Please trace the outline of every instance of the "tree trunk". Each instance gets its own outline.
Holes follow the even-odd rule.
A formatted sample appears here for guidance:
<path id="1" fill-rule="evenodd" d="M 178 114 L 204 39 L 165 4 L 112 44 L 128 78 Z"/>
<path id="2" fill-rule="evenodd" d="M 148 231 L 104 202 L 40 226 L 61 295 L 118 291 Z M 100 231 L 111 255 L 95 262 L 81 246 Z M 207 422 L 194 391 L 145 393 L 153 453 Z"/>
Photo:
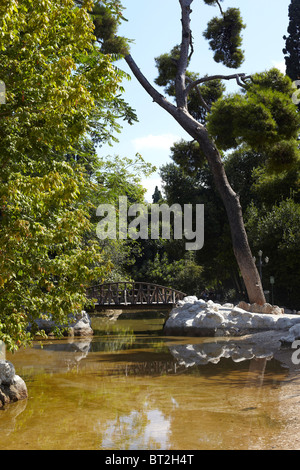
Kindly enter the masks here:
<path id="1" fill-rule="evenodd" d="M 221 156 L 214 143 L 210 137 L 206 128 L 189 114 L 187 103 L 187 89 L 185 85 L 186 71 L 189 51 L 192 37 L 190 27 L 190 17 L 192 0 L 179 0 L 182 11 L 182 37 L 180 58 L 177 65 L 177 74 L 175 82 L 177 107 L 172 104 L 151 85 L 141 72 L 130 55 L 126 56 L 125 59 L 131 70 L 136 78 L 147 92 L 159 106 L 166 110 L 194 140 L 198 142 L 202 151 L 206 157 L 214 178 L 215 184 L 224 204 L 227 214 L 231 232 L 234 253 L 243 278 L 248 295 L 250 303 L 256 303 L 260 305 L 265 304 L 265 299 L 259 274 L 252 256 L 244 224 L 241 207 L 238 195 L 234 192 L 229 183 L 227 178 Z"/>
<path id="2" fill-rule="evenodd" d="M 197 130 L 200 135 L 196 139 L 207 159 L 214 178 L 215 184 L 224 204 L 226 210 L 231 232 L 232 241 L 234 253 L 244 281 L 249 299 L 250 303 L 256 303 L 262 306 L 265 302 L 265 298 L 259 274 L 257 269 L 249 246 L 248 239 L 244 224 L 241 205 L 238 196 L 231 187 L 228 181 L 220 154 L 211 140 L 205 128 Z"/>

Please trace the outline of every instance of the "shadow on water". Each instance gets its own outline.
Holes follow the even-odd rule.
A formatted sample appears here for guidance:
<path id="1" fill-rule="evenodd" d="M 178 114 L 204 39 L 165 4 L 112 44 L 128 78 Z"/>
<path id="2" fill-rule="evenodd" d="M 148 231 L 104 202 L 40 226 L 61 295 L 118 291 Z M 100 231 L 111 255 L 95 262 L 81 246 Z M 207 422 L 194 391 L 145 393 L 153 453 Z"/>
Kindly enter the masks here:
<path id="1" fill-rule="evenodd" d="M 92 316 L 93 338 L 54 340 L 35 343 L 33 348 L 20 351 L 7 359 L 13 362 L 19 375 L 27 382 L 29 399 L 18 406 L 11 405 L 0 413 L 1 449 L 232 449 L 299 448 L 297 437 L 300 433 L 300 422 L 294 417 L 299 415 L 299 385 L 297 377 L 289 369 L 290 349 L 279 355 L 270 345 L 237 338 L 194 338 L 166 337 L 162 333 L 165 316 L 161 312 L 144 314 L 128 315 Z"/>

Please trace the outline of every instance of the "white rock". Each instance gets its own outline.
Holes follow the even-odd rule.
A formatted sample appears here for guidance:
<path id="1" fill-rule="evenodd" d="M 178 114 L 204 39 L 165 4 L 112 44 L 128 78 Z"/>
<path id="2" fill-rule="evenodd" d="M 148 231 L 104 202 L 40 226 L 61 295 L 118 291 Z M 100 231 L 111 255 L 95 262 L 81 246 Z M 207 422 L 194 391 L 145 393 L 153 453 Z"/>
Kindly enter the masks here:
<path id="1" fill-rule="evenodd" d="M 228 304 L 221 305 L 210 300 L 206 302 L 193 296 L 185 297 L 184 302 L 173 309 L 165 325 L 165 333 L 168 334 L 168 330 L 176 334 L 186 334 L 206 336 L 206 331 L 208 336 L 214 334 L 219 336 L 238 335 L 252 333 L 256 331 L 287 330 L 297 324 L 300 324 L 300 319 L 299 315 L 290 315 L 282 314 L 283 310 L 279 307 L 268 304 L 261 306 L 254 304 L 250 305 L 242 302 L 235 306 Z M 264 313 L 254 311 L 259 310 L 264 311 Z M 248 310 L 241 308 L 244 305 Z M 265 313 L 271 311 L 273 313 Z"/>
<path id="2" fill-rule="evenodd" d="M 287 336 L 283 336 L 280 341 L 283 343 L 293 343 L 295 340 L 300 339 L 300 324 L 297 324 L 295 325 L 289 329 L 288 334 Z"/>
<path id="3" fill-rule="evenodd" d="M 8 361 L 4 360 L 0 360 L 0 385 L 9 385 L 12 383 L 15 376 L 15 369 L 12 363 Z"/>
<path id="4" fill-rule="evenodd" d="M 183 299 L 183 300 L 185 304 L 191 303 L 192 304 L 193 304 L 198 301 L 198 300 L 196 296 L 188 296 Z"/>

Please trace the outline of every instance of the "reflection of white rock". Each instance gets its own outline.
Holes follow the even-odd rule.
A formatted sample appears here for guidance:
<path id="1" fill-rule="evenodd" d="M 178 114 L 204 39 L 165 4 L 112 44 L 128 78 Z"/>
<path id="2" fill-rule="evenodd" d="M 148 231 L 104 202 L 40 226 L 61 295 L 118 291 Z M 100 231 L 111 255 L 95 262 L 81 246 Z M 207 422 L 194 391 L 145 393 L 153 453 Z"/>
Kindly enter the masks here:
<path id="1" fill-rule="evenodd" d="M 212 301 L 206 302 L 193 296 L 189 296 L 178 302 L 177 306 L 172 310 L 165 324 L 164 329 L 165 334 L 170 335 L 209 336 L 238 336 L 261 331 L 278 330 L 287 330 L 297 324 L 300 324 L 300 315 L 283 314 L 283 310 L 276 306 L 274 307 L 269 304 L 262 306 L 257 306 L 258 313 L 255 310 L 255 304 L 250 305 L 245 303 L 240 303 L 238 307 L 231 304 L 221 305 Z M 274 313 L 264 313 L 272 311 Z M 242 308 L 244 305 L 246 309 Z"/>
<path id="2" fill-rule="evenodd" d="M 296 324 L 290 328 L 287 335 L 282 337 L 281 340 L 282 343 L 293 343 L 295 340 L 300 339 L 300 324 Z"/>
<path id="3" fill-rule="evenodd" d="M 230 359 L 234 362 L 240 362 L 255 359 L 269 359 L 280 353 L 281 344 L 280 341 L 281 332 L 277 331 L 271 331 L 267 332 L 262 332 L 236 338 L 213 338 L 199 343 L 193 344 L 170 345 L 169 349 L 180 365 L 187 367 L 194 365 L 203 365 L 211 363 L 215 364 L 219 363 L 222 359 Z"/>

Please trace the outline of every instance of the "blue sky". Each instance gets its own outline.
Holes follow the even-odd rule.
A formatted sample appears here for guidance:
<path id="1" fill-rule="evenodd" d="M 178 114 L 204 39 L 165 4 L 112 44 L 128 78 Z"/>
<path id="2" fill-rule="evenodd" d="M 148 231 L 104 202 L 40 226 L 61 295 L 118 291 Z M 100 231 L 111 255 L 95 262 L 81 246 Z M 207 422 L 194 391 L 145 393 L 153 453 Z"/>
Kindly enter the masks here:
<path id="1" fill-rule="evenodd" d="M 99 156 L 116 155 L 133 157 L 137 152 L 158 168 L 162 165 L 170 161 L 170 146 L 181 138 L 190 139 L 177 122 L 156 104 L 151 99 L 132 75 L 131 81 L 124 81 L 125 94 L 124 98 L 137 112 L 139 122 L 131 126 L 124 124 L 122 133 L 118 136 L 119 142 L 112 147 L 106 145 L 99 149 Z M 119 33 L 135 41 L 131 46 L 131 54 L 141 70 L 152 84 L 157 74 L 154 58 L 165 52 L 169 52 L 175 45 L 180 43 L 181 35 L 180 8 L 178 0 L 122 0 L 126 9 L 124 15 L 128 21 L 121 26 Z M 284 57 L 282 50 L 285 44 L 282 36 L 287 33 L 289 0 L 224 0 L 223 9 L 230 7 L 239 7 L 246 27 L 243 31 L 243 47 L 246 59 L 238 71 L 249 74 L 266 70 L 274 66 L 278 67 L 281 71 L 285 71 Z M 192 31 L 194 39 L 194 52 L 190 68 L 191 71 L 196 72 L 201 76 L 207 74 L 230 74 L 235 71 L 214 62 L 212 52 L 202 34 L 209 20 L 214 16 L 219 15 L 219 9 L 204 4 L 203 0 L 194 0 L 192 7 Z M 150 202 L 156 185 L 161 186 L 158 172 L 142 182 L 147 190 L 146 199 Z M 229 92 L 237 90 L 235 81 L 225 83 Z M 131 73 L 125 61 L 119 61 L 118 66 L 128 73 Z"/>

